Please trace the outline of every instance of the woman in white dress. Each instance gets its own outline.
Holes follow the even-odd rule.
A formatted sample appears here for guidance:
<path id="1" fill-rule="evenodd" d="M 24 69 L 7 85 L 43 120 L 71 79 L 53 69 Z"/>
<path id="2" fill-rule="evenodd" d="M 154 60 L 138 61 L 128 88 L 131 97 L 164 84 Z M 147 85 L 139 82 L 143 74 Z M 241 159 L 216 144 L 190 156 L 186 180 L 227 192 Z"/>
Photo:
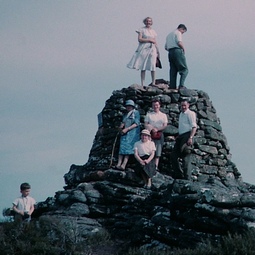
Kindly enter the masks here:
<path id="1" fill-rule="evenodd" d="M 153 23 L 152 18 L 148 17 L 143 20 L 145 27 L 143 27 L 136 31 L 138 34 L 138 38 L 139 44 L 137 50 L 128 64 L 127 67 L 132 69 L 141 70 L 141 85 L 144 86 L 145 76 L 145 74 L 146 70 L 151 71 L 152 85 L 155 85 L 155 78 L 156 62 L 158 53 L 158 49 L 156 39 L 157 35 L 155 31 L 151 27 Z"/>

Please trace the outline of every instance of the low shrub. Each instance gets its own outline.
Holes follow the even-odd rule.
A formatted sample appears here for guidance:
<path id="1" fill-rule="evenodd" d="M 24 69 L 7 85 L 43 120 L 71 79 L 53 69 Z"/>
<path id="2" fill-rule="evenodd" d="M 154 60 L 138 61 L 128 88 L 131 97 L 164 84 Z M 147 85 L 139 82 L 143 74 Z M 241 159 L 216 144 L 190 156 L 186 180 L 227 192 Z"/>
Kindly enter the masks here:
<path id="1" fill-rule="evenodd" d="M 209 241 L 205 241 L 202 245 L 200 245 L 195 249 L 167 249 L 163 251 L 157 248 L 153 248 L 149 250 L 145 251 L 140 249 L 131 249 L 124 255 L 255 255 L 255 230 L 250 228 L 246 233 L 240 234 L 228 234 L 227 236 L 223 236 L 221 242 L 217 244 L 213 244 Z"/>
<path id="2" fill-rule="evenodd" d="M 0 225 L 0 254 L 11 255 L 17 254 L 22 255 L 87 255 L 91 255 L 93 247 L 98 246 L 99 242 L 102 244 L 108 243 L 110 239 L 109 235 L 106 231 L 98 232 L 86 238 L 82 238 L 79 233 L 77 223 L 75 219 L 64 223 L 50 218 L 44 218 L 44 220 L 32 221 L 28 224 L 12 222 L 2 222 Z"/>
<path id="3" fill-rule="evenodd" d="M 117 246 L 115 241 L 112 240 L 110 234 L 106 231 L 99 231 L 86 237 L 81 237 L 78 229 L 78 225 L 75 218 L 64 223 L 59 221 L 54 218 L 54 220 L 49 217 L 31 222 L 28 224 L 18 224 L 15 222 L 4 222 L 0 223 L 0 254 L 9 255 L 19 254 L 20 255 L 91 255 L 95 254 L 100 255 L 171 255 L 244 255 L 255 255 L 255 230 L 252 229 L 242 234 L 230 234 L 223 236 L 221 241 L 217 243 L 206 241 L 195 249 L 183 249 L 171 248 L 162 245 L 161 249 L 157 248 L 138 249 L 130 248 L 127 252 L 123 252 L 123 248 L 128 246 L 124 242 Z"/>

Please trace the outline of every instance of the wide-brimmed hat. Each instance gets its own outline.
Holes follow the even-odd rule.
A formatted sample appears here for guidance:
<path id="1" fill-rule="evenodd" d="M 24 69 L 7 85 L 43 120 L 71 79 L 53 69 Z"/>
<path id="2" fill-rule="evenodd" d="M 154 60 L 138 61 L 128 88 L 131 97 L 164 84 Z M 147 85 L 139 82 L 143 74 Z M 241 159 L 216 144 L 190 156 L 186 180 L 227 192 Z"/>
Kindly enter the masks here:
<path id="1" fill-rule="evenodd" d="M 135 107 L 135 104 L 133 100 L 128 100 L 125 102 L 125 106 L 131 106 Z"/>
<path id="2" fill-rule="evenodd" d="M 141 134 L 145 134 L 146 135 L 151 136 L 150 132 L 146 129 L 145 129 L 141 131 Z"/>

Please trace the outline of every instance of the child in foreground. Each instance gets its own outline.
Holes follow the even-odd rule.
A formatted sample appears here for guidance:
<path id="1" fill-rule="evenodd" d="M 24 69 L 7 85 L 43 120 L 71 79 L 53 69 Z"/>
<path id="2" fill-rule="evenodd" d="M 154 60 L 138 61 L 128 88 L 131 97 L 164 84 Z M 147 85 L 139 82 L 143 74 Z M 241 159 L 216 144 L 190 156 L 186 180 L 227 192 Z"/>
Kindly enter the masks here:
<path id="1" fill-rule="evenodd" d="M 34 206 L 36 202 L 35 199 L 29 196 L 31 188 L 30 184 L 26 183 L 22 183 L 20 186 L 20 188 L 21 196 L 15 199 L 13 203 L 13 211 L 15 212 L 14 219 L 15 221 L 19 221 L 19 222 L 23 221 L 28 222 L 31 220 L 31 216 L 34 210 Z"/>

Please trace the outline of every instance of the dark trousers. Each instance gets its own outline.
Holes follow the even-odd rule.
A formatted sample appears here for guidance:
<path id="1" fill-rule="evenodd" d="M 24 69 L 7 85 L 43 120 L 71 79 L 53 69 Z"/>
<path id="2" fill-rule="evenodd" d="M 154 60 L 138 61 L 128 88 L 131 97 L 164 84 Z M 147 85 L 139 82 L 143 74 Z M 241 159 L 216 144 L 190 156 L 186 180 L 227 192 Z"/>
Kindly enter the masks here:
<path id="1" fill-rule="evenodd" d="M 172 89 L 176 89 L 176 85 L 177 77 L 178 71 L 180 75 L 180 79 L 179 86 L 184 86 L 184 83 L 186 78 L 188 74 L 188 69 L 185 55 L 182 49 L 178 48 L 174 48 L 169 50 L 168 59 L 169 59 L 170 67 L 169 75 L 170 77 L 170 88 Z"/>
<path id="2" fill-rule="evenodd" d="M 22 215 L 15 212 L 14 217 L 14 221 L 19 222 L 30 222 L 31 220 L 31 216 L 25 215 L 27 216 L 22 216 Z"/>
<path id="3" fill-rule="evenodd" d="M 138 162 L 137 161 L 136 168 L 139 172 L 139 173 L 144 174 L 146 174 L 146 177 L 151 178 L 156 174 L 156 170 L 155 159 L 152 159 L 149 163 L 144 166 L 143 166 Z M 144 155 L 146 156 L 142 156 L 141 159 L 144 160 L 149 158 L 149 155 Z"/>
<path id="4" fill-rule="evenodd" d="M 172 165 L 174 172 L 173 177 L 176 179 L 190 179 L 191 177 L 191 172 L 192 168 L 191 161 L 191 147 L 186 144 L 190 136 L 190 131 L 186 133 L 182 134 L 177 137 L 175 145 L 172 153 L 171 154 L 171 159 Z M 179 161 L 179 158 L 182 158 L 183 163 L 182 164 L 182 168 Z"/>

